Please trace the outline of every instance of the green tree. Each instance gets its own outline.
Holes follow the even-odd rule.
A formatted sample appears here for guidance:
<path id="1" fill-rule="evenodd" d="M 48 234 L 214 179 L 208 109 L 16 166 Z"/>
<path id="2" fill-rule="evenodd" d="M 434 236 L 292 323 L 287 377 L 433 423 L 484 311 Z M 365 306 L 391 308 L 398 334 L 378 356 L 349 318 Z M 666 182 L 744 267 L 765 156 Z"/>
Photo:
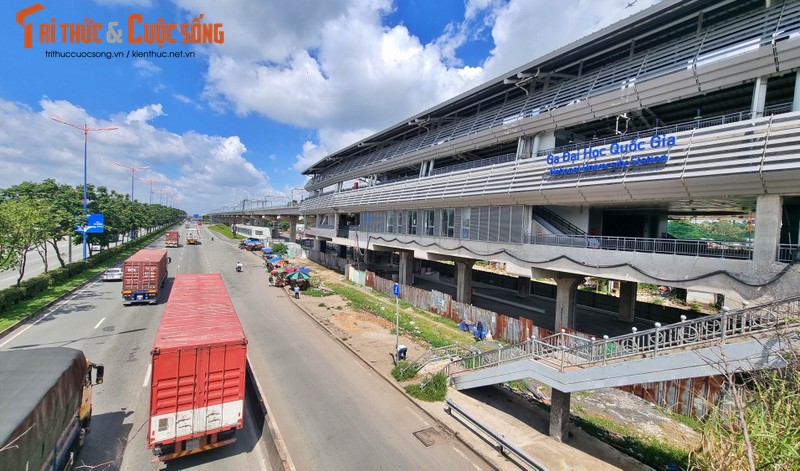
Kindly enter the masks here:
<path id="1" fill-rule="evenodd" d="M 0 230 L 4 235 L 2 239 L 2 268 L 8 268 L 15 267 L 18 273 L 17 286 L 24 276 L 28 252 L 41 242 L 46 237 L 47 225 L 47 209 L 37 200 L 24 197 L 0 202 L 0 224 Z"/>

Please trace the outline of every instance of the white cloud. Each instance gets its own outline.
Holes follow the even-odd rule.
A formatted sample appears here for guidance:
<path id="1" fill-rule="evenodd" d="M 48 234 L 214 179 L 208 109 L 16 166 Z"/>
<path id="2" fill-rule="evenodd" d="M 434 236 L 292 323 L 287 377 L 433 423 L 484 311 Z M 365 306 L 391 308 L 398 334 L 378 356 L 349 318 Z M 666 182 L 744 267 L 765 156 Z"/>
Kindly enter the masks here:
<path id="1" fill-rule="evenodd" d="M 137 69 L 139 75 L 143 77 L 149 77 L 157 75 L 163 70 L 152 62 L 144 59 L 136 59 L 133 65 L 135 69 Z"/>
<path id="2" fill-rule="evenodd" d="M 151 104 L 133 111 L 128 114 L 125 120 L 127 123 L 131 123 L 135 121 L 146 122 L 151 120 L 159 116 L 163 116 L 162 105 L 160 104 Z"/>
<path id="3" fill-rule="evenodd" d="M 656 0 L 639 0 L 634 8 L 626 9 L 626 0 L 561 0 L 555 9 L 551 1 L 509 0 L 467 0 L 463 19 L 454 18 L 436 39 L 426 44 L 404 26 L 386 27 L 382 19 L 396 7 L 390 0 L 339 0 L 333 1 L 299 0 L 278 8 L 272 2 L 176 0 L 188 16 L 204 11 L 206 21 L 222 21 L 227 32 L 225 44 L 207 48 L 209 58 L 204 97 L 217 112 L 232 110 L 243 116 L 255 113 L 283 123 L 315 130 L 319 139 L 310 147 L 305 144 L 293 167 L 299 171 L 323 156 L 439 103 L 652 4 Z M 490 36 L 495 45 L 481 67 L 465 67 L 458 56 L 459 48 Z"/>
<path id="4" fill-rule="evenodd" d="M 57 182 L 72 185 L 83 185 L 83 134 L 81 130 L 50 120 L 53 115 L 82 128 L 84 123 L 90 128 L 104 128 L 116 126 L 118 130 L 90 132 L 87 153 L 87 174 L 89 184 L 101 185 L 123 194 L 130 193 L 131 171 L 113 163 L 118 162 L 131 166 L 150 166 L 154 171 L 138 170 L 135 174 L 135 198 L 148 203 L 150 183 L 138 179 L 155 179 L 154 187 L 168 189 L 194 207 L 185 209 L 191 212 L 202 212 L 223 206 L 240 198 L 245 190 L 255 195 L 274 193 L 268 175 L 254 166 L 246 157 L 247 149 L 238 136 L 215 136 L 191 132 L 177 134 L 149 124 L 148 119 L 164 114 L 161 104 L 153 104 L 128 112 L 121 112 L 104 119 L 88 115 L 86 111 L 67 101 L 44 98 L 39 102 L 40 110 L 0 99 L 0 118 L 5 124 L 0 130 L 0 188 L 16 185 L 21 181 L 19 175 L 35 183 L 54 176 L 53 169 L 58 167 Z M 158 190 L 153 196 L 157 203 L 162 195 Z M 170 179 L 167 174 L 178 174 Z"/>

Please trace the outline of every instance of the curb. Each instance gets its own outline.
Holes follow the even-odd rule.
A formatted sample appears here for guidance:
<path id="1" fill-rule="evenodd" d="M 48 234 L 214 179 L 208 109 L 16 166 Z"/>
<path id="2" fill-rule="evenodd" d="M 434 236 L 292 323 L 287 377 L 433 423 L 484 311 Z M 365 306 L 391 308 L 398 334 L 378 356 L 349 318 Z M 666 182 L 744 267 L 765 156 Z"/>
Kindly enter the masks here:
<path id="1" fill-rule="evenodd" d="M 441 421 L 440 419 L 430 414 L 425 408 L 421 406 L 411 397 L 406 392 L 393 378 L 387 376 L 376 368 L 349 345 L 336 336 L 332 331 L 301 305 L 297 303 L 292 294 L 286 291 L 291 302 L 302 311 L 333 338 L 351 352 L 364 364 L 394 388 L 401 392 L 404 398 L 407 400 L 436 424 L 449 432 L 452 436 L 482 459 L 487 465 L 496 470 L 499 470 L 492 460 L 481 451 L 468 442 L 461 438 L 460 434 Z"/>

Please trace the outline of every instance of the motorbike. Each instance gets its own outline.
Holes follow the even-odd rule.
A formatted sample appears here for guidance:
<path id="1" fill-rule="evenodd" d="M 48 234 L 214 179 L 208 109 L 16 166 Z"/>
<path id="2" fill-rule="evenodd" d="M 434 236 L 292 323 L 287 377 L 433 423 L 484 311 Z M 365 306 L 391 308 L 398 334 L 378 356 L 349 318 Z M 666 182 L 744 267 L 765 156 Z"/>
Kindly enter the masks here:
<path id="1" fill-rule="evenodd" d="M 237 272 L 242 272 L 242 266 L 241 264 L 237 264 L 236 269 Z"/>

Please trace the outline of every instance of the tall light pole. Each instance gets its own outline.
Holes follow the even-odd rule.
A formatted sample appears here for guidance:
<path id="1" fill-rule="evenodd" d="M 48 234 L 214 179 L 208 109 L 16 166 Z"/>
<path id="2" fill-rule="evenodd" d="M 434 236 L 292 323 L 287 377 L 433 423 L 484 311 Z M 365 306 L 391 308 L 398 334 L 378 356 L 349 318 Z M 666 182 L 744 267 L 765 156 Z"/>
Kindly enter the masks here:
<path id="1" fill-rule="evenodd" d="M 151 183 L 150 184 L 150 191 L 149 204 L 152 204 L 153 184 L 154 183 L 159 183 L 162 181 L 159 179 L 144 179 L 140 178 L 140 180 Z"/>
<path id="2" fill-rule="evenodd" d="M 84 217 L 88 219 L 87 200 L 87 158 L 88 136 L 88 132 L 101 131 L 108 131 L 117 130 L 118 127 L 90 128 L 85 124 L 81 126 L 67 122 L 57 117 L 51 117 L 51 119 L 57 122 L 82 130 L 84 134 L 84 171 L 83 194 L 83 207 Z M 86 261 L 86 225 L 83 228 L 83 261 Z"/>
<path id="3" fill-rule="evenodd" d="M 132 204 L 134 201 L 134 176 L 137 169 L 141 170 L 142 169 L 149 169 L 151 166 L 129 166 L 115 161 L 115 164 L 128 169 L 131 170 L 131 187 L 130 200 Z M 131 229 L 129 236 L 131 240 L 135 238 L 137 233 L 137 229 Z"/>
<path id="4" fill-rule="evenodd" d="M 135 171 L 137 170 L 148 169 L 152 167 L 148 166 L 130 166 L 123 164 L 119 162 L 115 162 L 116 165 L 126 168 L 131 170 L 131 202 L 135 201 L 134 200 L 134 179 Z"/>

